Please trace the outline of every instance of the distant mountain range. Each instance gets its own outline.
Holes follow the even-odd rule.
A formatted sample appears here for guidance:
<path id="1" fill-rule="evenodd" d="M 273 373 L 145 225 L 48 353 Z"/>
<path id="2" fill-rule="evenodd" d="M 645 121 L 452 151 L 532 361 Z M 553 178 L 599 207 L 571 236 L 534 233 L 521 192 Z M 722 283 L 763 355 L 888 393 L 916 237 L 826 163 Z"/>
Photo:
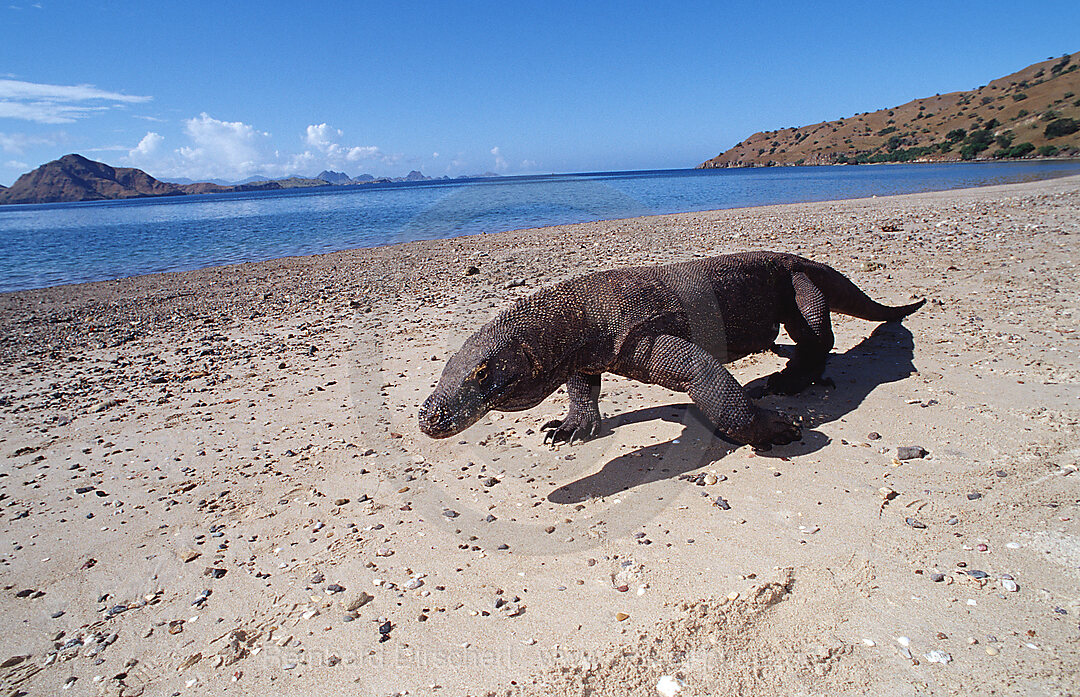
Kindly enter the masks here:
<path id="1" fill-rule="evenodd" d="M 1024 157 L 1080 157 L 1080 52 L 1040 62 L 974 90 L 935 95 L 891 108 L 801 127 L 756 133 L 728 150 L 701 164 L 699 168 L 873 163 L 882 162 L 941 162 L 965 160 L 1012 159 Z"/>
<path id="2" fill-rule="evenodd" d="M 378 179 L 366 173 L 351 179 L 347 174 L 327 170 L 314 178 L 293 176 L 282 179 L 269 179 L 259 176 L 253 176 L 237 184 L 224 183 L 219 180 L 204 182 L 181 181 L 173 182 L 159 180 L 137 168 L 118 168 L 74 154 L 68 154 L 23 175 L 10 187 L 0 186 L 0 204 L 20 204 L 89 201 L 249 191 L 265 191 L 338 185 L 356 185 L 391 182 L 419 182 L 433 179 L 414 170 L 404 177 Z"/>

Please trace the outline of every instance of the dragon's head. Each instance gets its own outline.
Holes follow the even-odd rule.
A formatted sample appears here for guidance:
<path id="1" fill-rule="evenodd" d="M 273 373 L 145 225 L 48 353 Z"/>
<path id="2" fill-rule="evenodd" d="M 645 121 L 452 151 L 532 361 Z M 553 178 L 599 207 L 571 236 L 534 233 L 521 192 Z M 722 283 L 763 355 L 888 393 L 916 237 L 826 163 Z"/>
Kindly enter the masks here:
<path id="1" fill-rule="evenodd" d="M 535 366 L 525 346 L 517 341 L 500 337 L 488 326 L 470 337 L 456 354 L 450 358 L 434 391 L 423 404 L 419 412 L 419 426 L 421 431 L 432 438 L 444 438 L 456 435 L 475 423 L 493 409 L 513 410 L 523 408 L 515 389 L 535 375 Z"/>

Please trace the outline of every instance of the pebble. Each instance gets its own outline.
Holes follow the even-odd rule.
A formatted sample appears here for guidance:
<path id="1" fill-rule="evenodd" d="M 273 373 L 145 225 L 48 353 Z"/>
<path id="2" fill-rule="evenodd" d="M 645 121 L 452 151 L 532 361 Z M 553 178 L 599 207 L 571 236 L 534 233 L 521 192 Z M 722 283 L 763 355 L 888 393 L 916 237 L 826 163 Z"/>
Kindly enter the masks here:
<path id="1" fill-rule="evenodd" d="M 729 601 L 733 601 L 737 600 L 740 596 L 740 593 L 737 591 L 732 591 L 726 596 Z"/>
<path id="2" fill-rule="evenodd" d="M 871 432 L 867 435 L 867 439 L 873 441 L 878 440 L 882 437 L 881 436 L 878 432 L 874 431 L 872 432 Z"/>
<path id="3" fill-rule="evenodd" d="M 902 460 L 919 459 L 924 457 L 930 453 L 927 450 L 921 446 L 901 446 L 897 448 L 897 459 Z"/>
<path id="4" fill-rule="evenodd" d="M 674 677 L 667 675 L 662 675 L 658 681 L 656 687 L 657 692 L 664 697 L 674 697 L 683 687 L 682 683 Z"/>
<path id="5" fill-rule="evenodd" d="M 952 656 L 948 653 L 944 651 L 935 649 L 925 654 L 925 657 L 929 663 L 939 663 L 943 665 L 950 663 L 952 660 Z"/>
<path id="6" fill-rule="evenodd" d="M 341 506 L 345 505 L 349 503 L 350 499 L 346 498 L 337 498 L 339 499 L 335 499 L 334 504 L 336 506 Z"/>
<path id="7" fill-rule="evenodd" d="M 624 612 L 617 612 L 615 616 L 617 621 L 624 621 L 630 617 L 630 615 Z"/>
<path id="8" fill-rule="evenodd" d="M 447 508 L 449 509 L 444 509 L 443 513 L 442 513 L 445 517 L 453 519 L 459 516 L 459 514 L 457 511 Z"/>
<path id="9" fill-rule="evenodd" d="M 981 570 L 976 569 L 972 569 L 967 572 L 970 577 L 981 580 L 988 577 L 987 573 Z"/>
<path id="10" fill-rule="evenodd" d="M 955 525 L 959 523 L 960 522 L 958 518 L 954 516 L 953 516 L 946 520 L 946 524 L 949 525 Z"/>
<path id="11" fill-rule="evenodd" d="M 723 510 L 730 510 L 731 506 L 723 497 L 718 496 L 714 502 L 713 505 Z"/>
<path id="12" fill-rule="evenodd" d="M 990 656 L 995 656 L 999 654 L 999 650 L 995 647 L 990 646 L 985 649 L 986 654 Z"/>
<path id="13" fill-rule="evenodd" d="M 911 517 L 905 519 L 906 524 L 911 527 L 917 529 L 925 529 L 926 525 L 920 521 Z"/>
<path id="14" fill-rule="evenodd" d="M 1017 592 L 1019 588 L 1016 582 L 1010 579 L 1003 579 L 1001 582 L 1003 589 L 1009 592 Z"/>
<path id="15" fill-rule="evenodd" d="M 414 578 L 407 582 L 404 587 L 407 590 L 415 590 L 420 588 L 424 584 L 423 580 L 418 578 Z"/>
<path id="16" fill-rule="evenodd" d="M 714 485 L 717 483 L 718 479 L 715 474 L 710 473 L 705 475 L 704 480 L 705 485 Z"/>
<path id="17" fill-rule="evenodd" d="M 967 499 L 970 500 L 977 500 L 981 498 L 982 494 L 978 492 L 972 492 L 967 494 Z"/>
<path id="18" fill-rule="evenodd" d="M 936 583 L 945 581 L 945 575 L 942 573 L 934 573 L 930 575 L 930 580 Z"/>
<path id="19" fill-rule="evenodd" d="M 345 591 L 344 587 L 337 584 L 331 584 L 324 590 L 328 594 L 332 594 L 339 593 Z"/>

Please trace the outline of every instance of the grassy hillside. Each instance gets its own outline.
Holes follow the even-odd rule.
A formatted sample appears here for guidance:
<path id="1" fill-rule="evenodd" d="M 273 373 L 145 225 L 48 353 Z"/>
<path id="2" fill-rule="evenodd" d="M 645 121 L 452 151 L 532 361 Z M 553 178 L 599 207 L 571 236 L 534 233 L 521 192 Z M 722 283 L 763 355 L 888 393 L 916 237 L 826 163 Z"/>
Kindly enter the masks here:
<path id="1" fill-rule="evenodd" d="M 896 107 L 801 127 L 756 133 L 729 150 L 699 165 L 699 168 L 885 162 L 922 162 L 1031 157 L 1074 157 L 1080 155 L 1080 52 L 1035 64 L 973 90 L 918 99 Z"/>

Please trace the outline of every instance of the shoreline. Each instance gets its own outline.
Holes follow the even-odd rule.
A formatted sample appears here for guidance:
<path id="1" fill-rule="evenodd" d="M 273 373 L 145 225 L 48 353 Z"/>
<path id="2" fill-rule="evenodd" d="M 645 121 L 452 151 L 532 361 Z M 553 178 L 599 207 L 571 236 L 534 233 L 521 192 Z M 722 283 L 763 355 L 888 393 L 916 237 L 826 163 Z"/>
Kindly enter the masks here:
<path id="1" fill-rule="evenodd" d="M 108 273 L 125 273 L 117 279 L 105 279 L 101 281 L 88 280 L 59 283 L 54 282 L 58 278 L 64 276 L 68 277 L 85 275 L 90 276 L 95 273 L 104 272 L 97 263 L 92 264 L 93 270 L 87 274 L 85 269 L 75 274 L 69 267 L 77 258 L 80 251 L 68 246 L 59 247 L 55 254 L 65 257 L 63 261 L 58 259 L 55 265 L 40 266 L 37 262 L 28 262 L 27 268 L 19 268 L 11 266 L 12 262 L 5 268 L 11 272 L 10 285 L 21 285 L 33 282 L 55 283 L 44 287 L 53 287 L 57 285 L 77 285 L 83 283 L 91 283 L 143 276 L 150 276 L 155 273 L 169 273 L 193 271 L 247 263 L 259 263 L 276 258 L 290 258 L 294 256 L 308 256 L 310 251 L 316 254 L 323 254 L 328 252 L 312 249 L 320 245 L 313 242 L 302 244 L 289 244 L 277 243 L 267 246 L 258 241 L 247 240 L 248 252 L 242 255 L 237 254 L 233 251 L 226 253 L 220 249 L 207 249 L 199 260 L 191 259 L 181 255 L 150 253 L 146 250 L 137 253 L 137 263 L 123 262 L 119 259 L 111 257 L 99 249 L 101 242 L 92 242 L 90 254 L 95 258 L 110 259 Z M 721 210 L 744 210 L 771 205 L 786 205 L 790 203 L 763 203 L 756 205 L 734 205 L 740 203 L 745 203 L 747 199 L 766 200 L 780 196 L 779 188 L 774 186 L 754 197 L 742 196 L 735 196 L 726 202 L 730 207 L 700 211 L 689 211 L 674 213 L 653 213 L 652 216 L 704 213 Z M 382 246 L 392 246 L 395 242 L 394 238 L 402 238 L 406 233 L 400 232 L 380 235 L 369 239 L 367 237 L 352 239 L 353 243 L 366 244 L 377 238 L 382 238 L 381 243 L 370 246 L 349 247 L 354 250 L 371 249 Z M 865 183 L 868 176 L 871 183 L 876 179 L 876 175 L 867 175 L 863 177 L 855 177 L 854 183 L 849 183 L 850 188 L 844 191 L 860 191 L 870 187 Z M 236 262 L 228 259 L 240 256 L 252 256 L 253 254 L 260 256 L 265 255 L 272 258 L 246 260 L 248 262 Z M 923 184 L 928 186 L 945 184 L 932 178 L 946 176 L 942 174 L 926 175 L 926 183 L 919 179 Z M 24 239 L 25 233 L 18 229 L 13 229 L 14 239 L 9 243 L 16 244 L 20 239 L 29 244 L 30 238 Z M 463 230 L 449 231 L 459 237 L 468 237 L 472 234 L 482 231 L 468 232 Z M 172 270 L 147 271 L 147 269 L 166 267 L 177 267 Z M 606 217 L 598 222 L 612 222 L 612 220 L 625 219 L 617 217 Z M 229 239 L 231 226 L 225 226 L 223 234 Z M 827 201 L 797 201 L 792 203 L 812 203 L 816 202 L 827 203 Z M 209 229 L 202 231 L 212 237 L 215 231 Z M 850 199 L 836 199 L 839 200 L 858 200 L 863 197 L 855 197 Z M 150 205 L 162 203 L 162 201 L 150 201 Z M 280 192 L 273 192 L 274 197 L 282 196 Z M 1079 172 L 1064 176 L 1080 176 Z M 746 190 L 744 184 L 742 189 L 738 186 L 734 186 L 735 189 Z M 947 188 L 942 191 L 960 190 L 953 188 Z M 117 205 L 117 202 L 104 202 L 110 205 Z M 21 258 L 20 254 L 14 254 L 12 258 Z M 686 173 L 693 173 L 697 171 L 686 169 Z M 965 175 L 956 175 L 960 179 L 965 179 Z M 503 232 L 491 232 L 487 231 L 488 234 L 498 234 Z M 19 292 L 19 290 L 12 290 L 4 293 Z M 63 217 L 56 224 L 63 224 Z M 592 175 L 580 175 L 587 179 Z M 633 215 L 633 212 L 627 211 L 626 215 Z M 710 201 L 710 203 L 719 203 L 722 201 Z M 511 223 L 511 220 L 504 220 L 504 223 Z M 1061 170 L 1056 170 L 1057 175 L 1061 174 Z M 365 236 L 375 233 L 368 231 Z M 975 178 L 985 178 L 985 174 Z M 505 230 L 504 232 L 513 232 L 516 230 Z M 991 183 L 985 186 L 998 186 Z M 521 223 L 520 219 L 512 223 Z M 536 229 L 535 228 L 516 228 L 519 229 Z M 711 176 L 707 172 L 703 176 Z M 21 289 L 25 290 L 39 290 L 37 289 Z M 836 186 L 842 187 L 840 182 Z M 967 187 L 971 188 L 984 188 L 982 187 Z M 892 196 L 905 196 L 903 195 L 888 195 Z M 1062 178 L 1060 175 L 1053 178 Z M 31 270 L 36 273 L 27 273 Z M 338 251 L 351 251 L 347 249 Z M 793 183 L 798 183 L 796 178 Z M 1025 166 L 1022 162 L 1019 166 Z M 824 192 L 823 188 L 819 193 Z M 839 177 L 843 179 L 848 177 Z"/>
<path id="2" fill-rule="evenodd" d="M 670 213 L 664 213 L 640 216 L 525 228 L 489 233 L 473 233 L 454 237 L 398 242 L 368 247 L 358 247 L 322 253 L 278 257 L 271 259 L 207 266 L 192 269 L 156 272 L 101 280 L 59 284 L 51 286 L 0 292 L 0 302 L 6 296 L 12 295 L 126 282 L 185 274 L 209 273 L 217 270 L 238 269 L 250 266 L 305 259 L 317 259 L 331 257 L 335 255 L 355 255 L 371 250 L 394 249 L 415 245 L 517 234 L 587 225 L 615 224 L 628 221 L 641 221 L 682 216 L 713 215 L 723 212 L 751 212 L 777 208 L 867 202 L 881 200 L 896 200 L 910 197 L 919 198 L 942 194 L 990 191 L 1007 187 L 1025 187 L 1046 182 L 1074 180 L 1080 181 L 1080 173 L 1029 182 L 989 185 L 903 194 L 771 204 Z M 968 162 L 930 164 L 972 164 Z M 910 163 L 873 163 L 878 164 L 914 164 Z"/>
<path id="3" fill-rule="evenodd" d="M 0 294 L 0 529 L 0 584 L 2 686 L 32 693 L 55 692 L 74 677 L 72 694 L 338 693 L 480 695 L 651 694 L 664 674 L 684 683 L 683 694 L 1069 693 L 1080 658 L 1076 626 L 1080 573 L 1079 332 L 1080 175 L 1042 181 L 894 196 L 663 215 L 460 237 Z M 608 376 L 602 386 L 602 437 L 574 447 L 544 448 L 536 426 L 566 409 L 565 394 L 524 412 L 490 415 L 457 438 L 434 442 L 417 433 L 414 415 L 452 351 L 493 313 L 546 284 L 615 265 L 665 262 L 750 249 L 789 251 L 831 264 L 882 303 L 930 300 L 901 327 L 833 316 L 837 344 L 826 372 L 837 385 L 760 401 L 804 420 L 804 442 L 760 454 L 717 441 L 680 394 Z M 755 384 L 782 364 L 774 355 L 754 355 L 729 366 L 740 383 Z M 919 445 L 929 454 L 899 461 L 897 448 Z"/>

